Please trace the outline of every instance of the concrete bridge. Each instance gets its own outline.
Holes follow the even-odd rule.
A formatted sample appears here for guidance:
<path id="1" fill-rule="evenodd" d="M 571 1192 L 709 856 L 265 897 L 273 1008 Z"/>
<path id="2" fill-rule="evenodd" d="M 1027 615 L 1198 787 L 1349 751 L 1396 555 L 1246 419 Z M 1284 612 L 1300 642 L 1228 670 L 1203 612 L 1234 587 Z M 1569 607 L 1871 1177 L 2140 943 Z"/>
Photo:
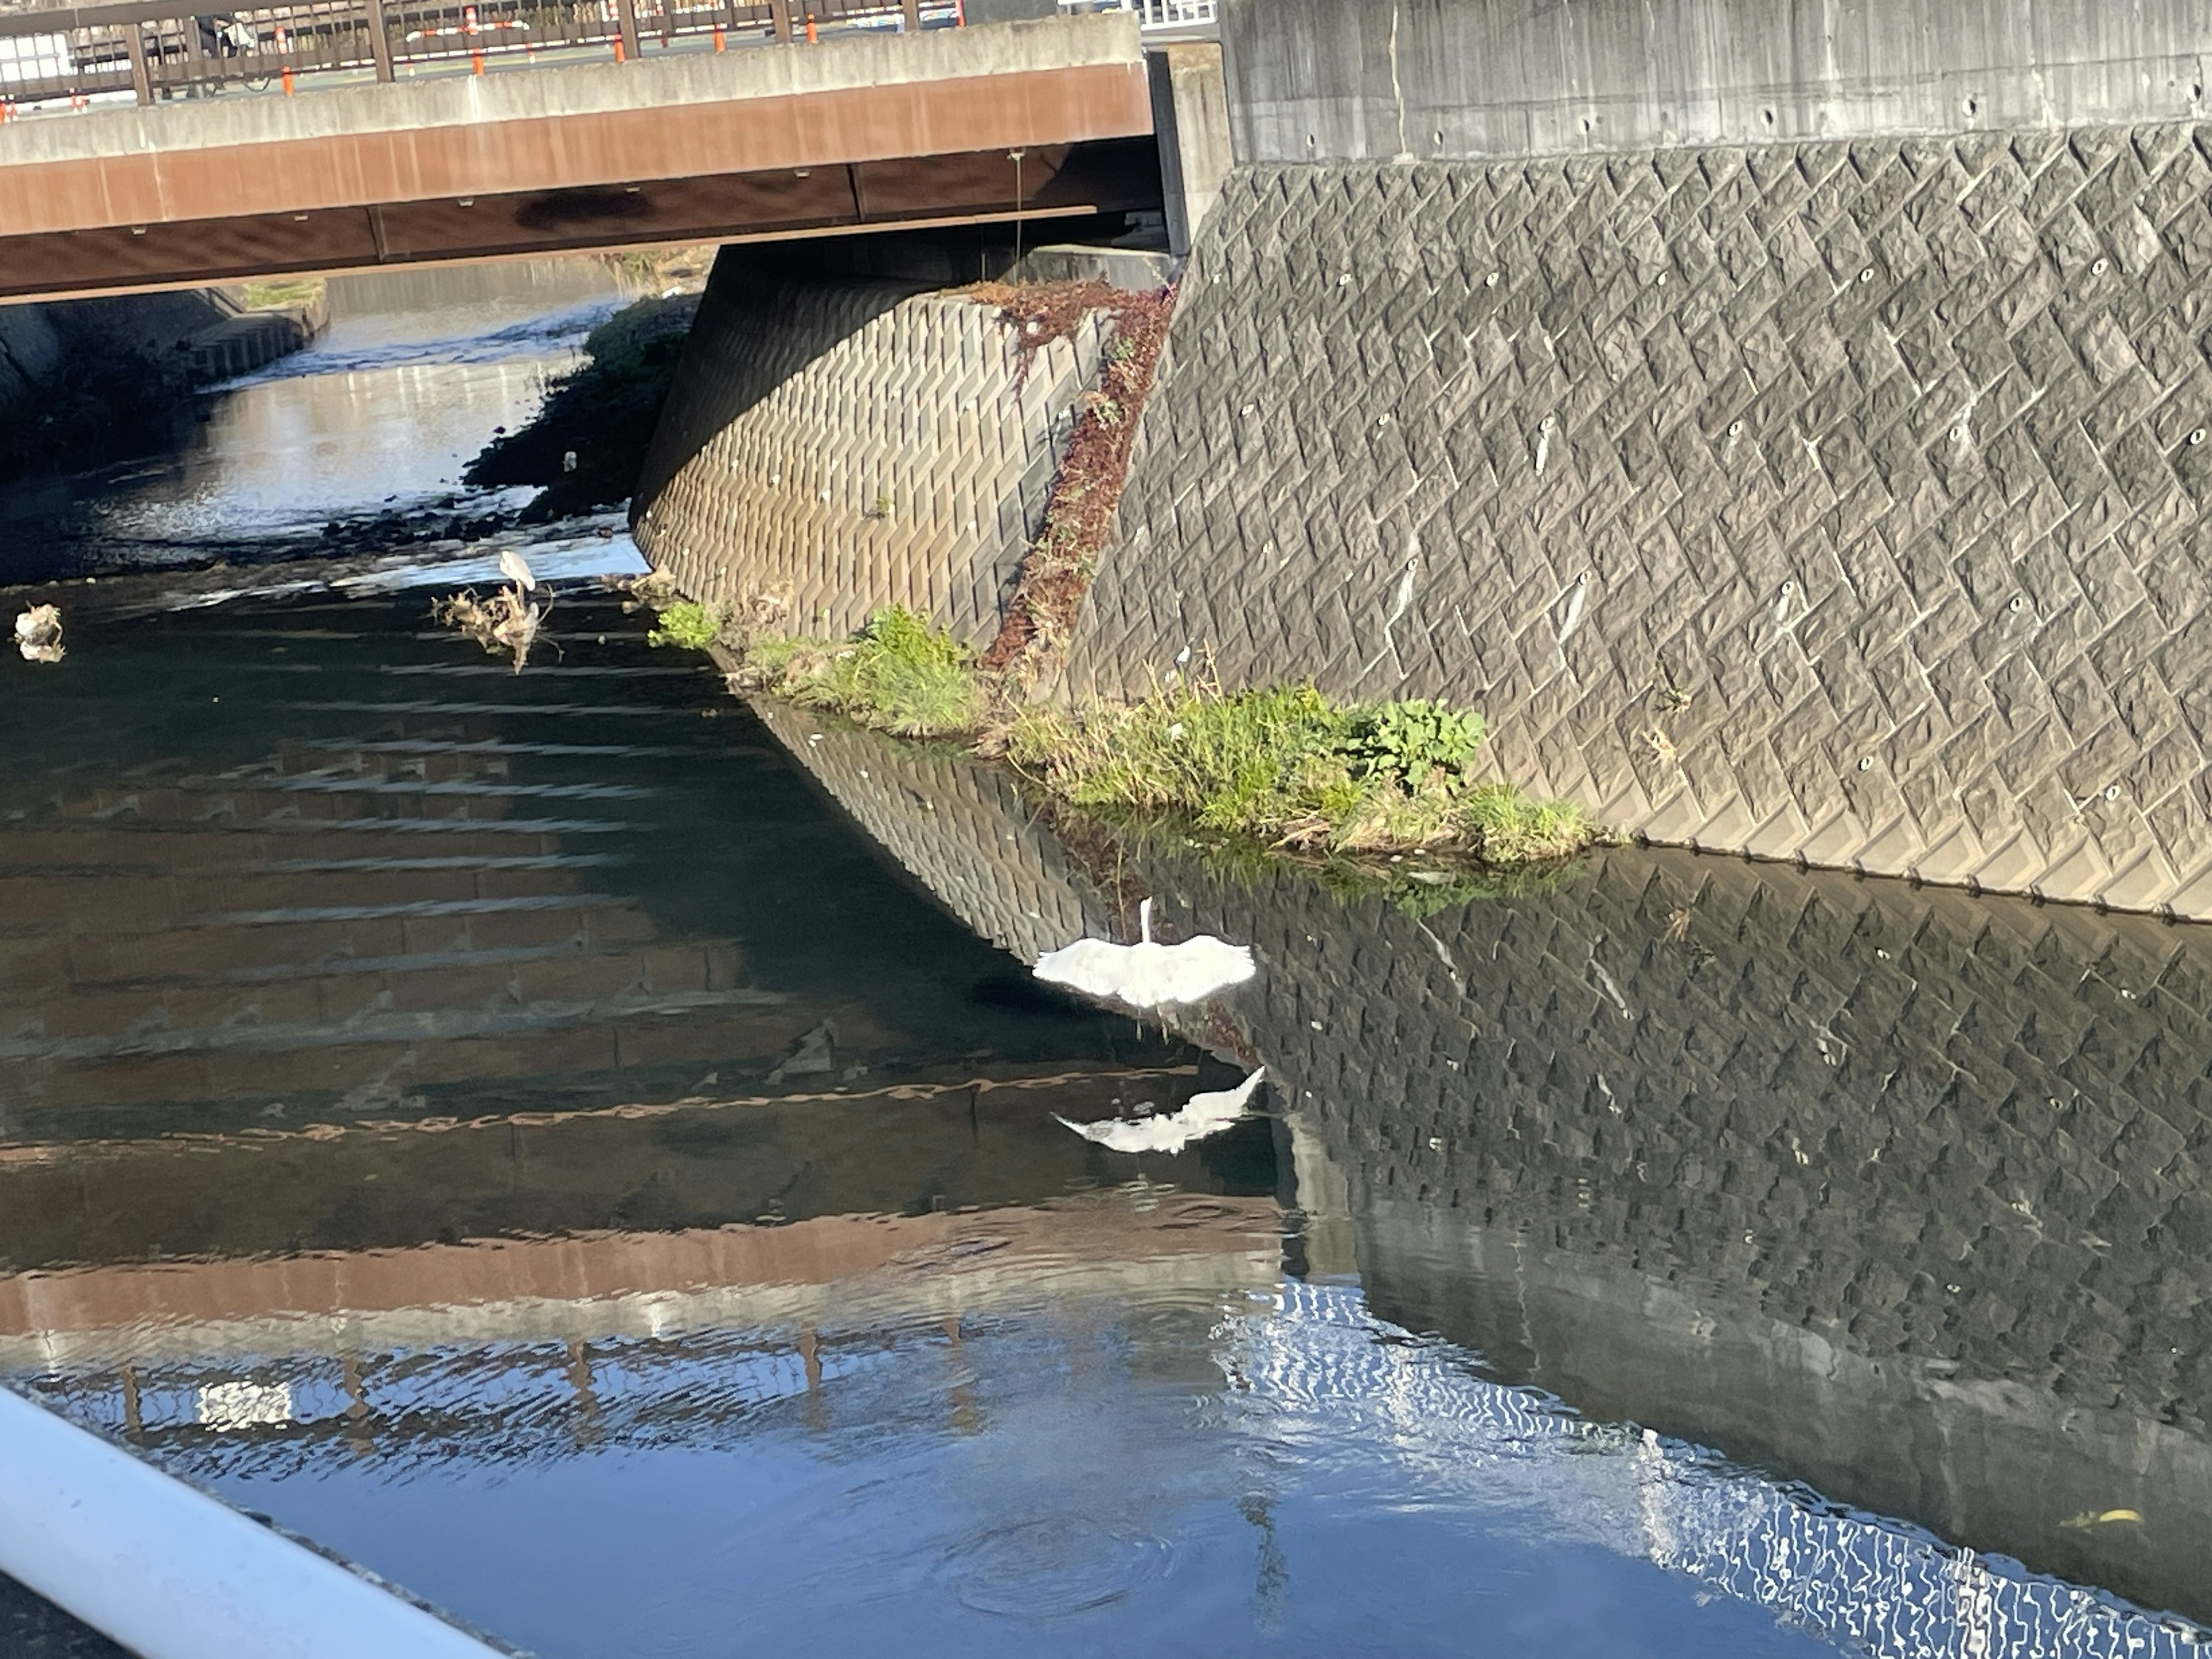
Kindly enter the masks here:
<path id="1" fill-rule="evenodd" d="M 1077 217 L 1161 204 L 1152 106 L 1138 18 L 1123 12 L 955 28 L 929 29 L 918 0 L 882 15 L 896 30 L 861 27 L 875 15 L 830 0 L 799 16 L 777 0 L 762 45 L 727 51 L 740 7 L 714 10 L 712 33 L 668 39 L 644 52 L 631 0 L 623 0 L 604 40 L 548 39 L 544 65 L 526 73 L 481 74 L 485 56 L 519 50 L 491 27 L 494 8 L 465 8 L 469 32 L 444 51 L 445 74 L 400 79 L 387 26 L 347 37 L 337 26 L 362 5 L 291 9 L 301 36 L 209 48 L 195 18 L 146 18 L 146 5 L 25 14 L 1 22 L 0 99 L 81 86 L 76 99 L 132 96 L 131 104 L 0 123 L 0 300 L 203 283 L 254 276 L 683 241 L 770 239 L 886 227 Z M 244 78 L 301 95 L 200 96 Z M 45 64 L 22 49 L 43 40 L 70 41 L 66 64 Z M 112 66 L 96 56 L 101 28 L 114 37 Z"/>
<path id="2" fill-rule="evenodd" d="M 1057 695 L 1127 699 L 1194 660 L 1232 688 L 1310 679 L 1340 697 L 1446 696 L 1486 713 L 1498 773 L 1656 842 L 2212 921 L 2212 236 L 2211 14 L 2181 1 L 2011 0 L 1936 18 L 1908 0 L 1614 0 L 1575 7 L 1480 0 L 1230 0 L 1220 21 L 1231 170 L 1198 230 L 1111 538 L 1070 635 Z M 713 289 L 636 501 L 640 545 L 717 604 L 835 584 L 849 608 L 973 591 L 903 519 L 878 557 L 862 496 L 802 572 L 726 533 L 731 513 L 840 439 L 832 432 L 780 451 L 766 405 L 722 402 L 720 434 L 700 419 L 750 295 L 734 262 Z M 942 366 L 890 322 L 852 346 L 890 403 L 942 381 Z M 844 476 L 913 475 L 859 439 Z"/>

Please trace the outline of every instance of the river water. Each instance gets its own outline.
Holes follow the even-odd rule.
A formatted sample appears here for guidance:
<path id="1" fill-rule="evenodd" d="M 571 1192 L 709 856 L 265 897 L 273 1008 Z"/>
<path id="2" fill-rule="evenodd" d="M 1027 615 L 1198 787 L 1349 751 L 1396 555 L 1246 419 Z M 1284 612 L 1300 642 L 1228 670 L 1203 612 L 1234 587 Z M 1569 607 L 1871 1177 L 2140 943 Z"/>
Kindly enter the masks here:
<path id="1" fill-rule="evenodd" d="M 320 347 L 227 396 L 189 455 L 45 497 L 55 568 L 107 574 L 59 588 L 72 649 L 52 668 L 15 663 L 0 730 L 0 1379 L 546 1659 L 784 1652 L 2111 1655 L 2193 1650 L 2212 1608 L 2212 1205 L 2203 1193 L 2212 948 L 2203 930 L 1681 855 L 1608 851 L 1534 896 L 1423 908 L 1210 862 L 1186 845 L 1058 837 L 998 773 L 726 696 L 703 659 L 647 646 L 644 621 L 589 572 L 635 568 L 612 524 L 566 526 L 548 638 L 522 672 L 427 621 L 428 598 L 480 569 L 453 548 L 337 587 L 273 571 L 209 586 L 119 575 L 228 544 L 250 565 L 344 517 L 441 499 L 475 443 L 519 417 L 613 294 L 574 269 L 497 301 L 428 285 L 367 295 Z M 1026 963 L 1083 933 L 1128 935 L 1147 896 L 1171 935 L 1205 930 L 1255 948 L 1259 978 L 1164 1030 L 1041 989 Z M 1182 1101 L 1267 1068 L 1267 1111 L 1171 1155 L 1113 1153 L 1063 1127 Z M 54 1628 L 26 1651 L 99 1650 Z"/>

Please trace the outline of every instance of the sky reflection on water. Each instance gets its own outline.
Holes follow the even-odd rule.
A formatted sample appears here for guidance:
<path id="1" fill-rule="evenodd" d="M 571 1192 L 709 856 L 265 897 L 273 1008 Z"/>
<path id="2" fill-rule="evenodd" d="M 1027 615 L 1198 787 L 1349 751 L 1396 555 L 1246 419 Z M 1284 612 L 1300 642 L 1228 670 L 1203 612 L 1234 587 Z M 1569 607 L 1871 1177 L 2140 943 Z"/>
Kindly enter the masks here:
<path id="1" fill-rule="evenodd" d="M 113 467 L 96 481 L 48 480 L 11 485 L 0 506 L 16 536 L 8 572 L 16 580 L 82 568 L 161 568 L 313 555 L 325 524 L 454 503 L 477 513 L 522 505 L 534 490 L 473 492 L 460 486 L 464 469 L 498 428 L 519 427 L 539 407 L 548 379 L 575 363 L 585 335 L 631 297 L 619 275 L 601 260 L 569 258 L 332 278 L 330 330 L 311 347 L 210 392 L 203 402 L 204 417 L 174 453 Z"/>

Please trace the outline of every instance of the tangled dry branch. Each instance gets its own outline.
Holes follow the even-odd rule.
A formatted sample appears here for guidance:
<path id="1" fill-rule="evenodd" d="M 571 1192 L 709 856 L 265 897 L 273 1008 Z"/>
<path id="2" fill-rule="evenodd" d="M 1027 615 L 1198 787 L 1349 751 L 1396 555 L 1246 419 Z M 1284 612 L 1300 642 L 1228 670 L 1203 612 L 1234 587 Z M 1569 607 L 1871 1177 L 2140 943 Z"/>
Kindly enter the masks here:
<path id="1" fill-rule="evenodd" d="M 1085 395 L 1036 541 L 1025 558 L 1001 629 L 981 661 L 984 669 L 1019 676 L 1022 663 L 1065 640 L 1112 529 L 1115 510 L 1126 480 L 1139 417 L 1167 336 L 1175 292 L 1132 293 L 1093 282 L 1018 286 L 985 283 L 972 291 L 976 298 L 996 305 L 1021 342 L 1024 374 L 1037 352 L 1055 340 L 1073 338 L 1087 318 L 1098 313 L 1107 319 L 1099 386 Z"/>
<path id="2" fill-rule="evenodd" d="M 489 599 L 480 599 L 472 588 L 433 602 L 433 619 L 475 638 L 490 654 L 511 653 L 515 673 L 522 672 L 550 605 L 533 605 L 518 585 L 499 588 Z"/>

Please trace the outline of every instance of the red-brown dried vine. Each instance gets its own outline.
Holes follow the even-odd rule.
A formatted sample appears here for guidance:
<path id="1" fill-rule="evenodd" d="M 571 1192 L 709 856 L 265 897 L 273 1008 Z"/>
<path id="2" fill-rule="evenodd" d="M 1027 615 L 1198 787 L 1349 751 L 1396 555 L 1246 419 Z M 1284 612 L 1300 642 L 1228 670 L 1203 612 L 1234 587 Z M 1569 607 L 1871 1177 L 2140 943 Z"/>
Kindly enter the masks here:
<path id="1" fill-rule="evenodd" d="M 1111 530 L 1115 510 L 1126 480 L 1137 427 L 1167 335 L 1174 290 L 1129 293 L 1096 281 L 1021 286 L 985 283 L 970 291 L 976 299 L 996 305 L 1021 340 L 1024 375 L 1036 353 L 1055 339 L 1072 339 L 1090 315 L 1103 313 L 1109 319 L 1098 388 L 1085 394 L 1036 540 L 1025 557 L 1000 630 L 981 661 L 985 669 L 1004 672 L 1031 648 L 1065 640 Z"/>

